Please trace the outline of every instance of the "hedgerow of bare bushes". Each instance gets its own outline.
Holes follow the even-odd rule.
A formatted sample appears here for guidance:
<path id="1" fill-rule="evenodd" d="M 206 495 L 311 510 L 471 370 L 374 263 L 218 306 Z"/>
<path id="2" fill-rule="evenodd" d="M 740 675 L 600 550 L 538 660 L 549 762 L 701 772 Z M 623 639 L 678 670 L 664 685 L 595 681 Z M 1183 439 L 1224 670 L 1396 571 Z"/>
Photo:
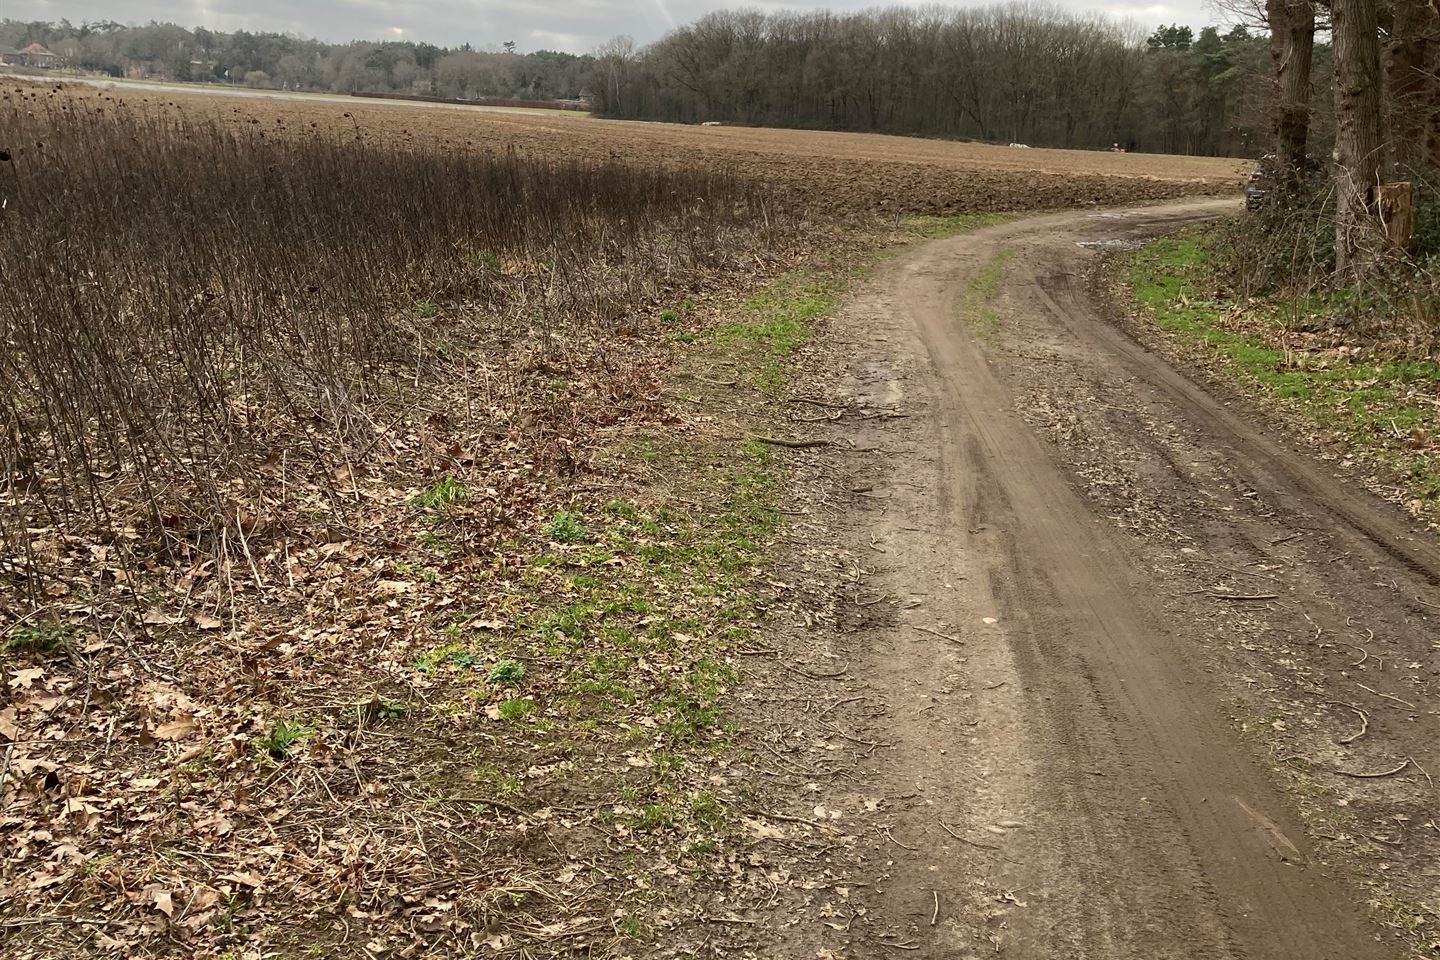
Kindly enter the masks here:
<path id="1" fill-rule="evenodd" d="M 584 424 L 602 423 L 651 402 L 654 357 L 641 334 L 661 297 L 708 271 L 744 269 L 785 244 L 790 221 L 752 187 L 717 171 L 636 169 L 619 162 L 539 162 L 454 144 L 371 142 L 361 128 L 339 133 L 254 122 L 238 128 L 160 108 L 134 109 L 101 96 L 13 88 L 0 98 L 0 240 L 0 553 L 11 581 L 38 590 L 63 551 L 83 541 L 125 567 L 221 554 L 238 558 L 299 522 L 348 522 L 359 508 L 346 493 L 356 471 L 412 467 L 395 438 L 463 422 L 482 456 L 528 456 L 550 470 L 569 467 L 569 441 Z"/>
<path id="2" fill-rule="evenodd" d="M 1290 179 L 1271 169 L 1266 179 L 1273 185 L 1259 209 L 1225 225 L 1219 249 L 1225 260 L 1223 273 L 1242 297 L 1278 295 L 1278 301 L 1294 304 L 1294 325 L 1300 328 L 1326 328 L 1347 339 L 1367 341 L 1394 355 L 1428 357 L 1440 352 L 1440 199 L 1440 170 L 1408 171 L 1416 199 L 1414 240 L 1408 251 L 1395 251 L 1361 282 L 1336 278 L 1334 184 L 1330 176 L 1317 165 L 1316 170 Z"/>

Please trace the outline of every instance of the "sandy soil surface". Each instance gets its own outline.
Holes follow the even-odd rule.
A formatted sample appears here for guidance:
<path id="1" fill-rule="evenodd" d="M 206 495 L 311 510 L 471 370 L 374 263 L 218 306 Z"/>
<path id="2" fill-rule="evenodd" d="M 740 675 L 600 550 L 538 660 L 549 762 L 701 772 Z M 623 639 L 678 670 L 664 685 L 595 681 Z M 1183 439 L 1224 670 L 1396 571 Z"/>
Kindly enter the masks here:
<path id="1" fill-rule="evenodd" d="M 852 778 L 835 780 L 805 798 L 820 814 L 835 808 L 855 842 L 827 860 L 846 892 L 808 904 L 809 919 L 777 932 L 790 956 L 1375 959 L 1400 956 L 1426 932 L 1427 869 L 1437 853 L 1431 773 L 1440 768 L 1433 691 L 1440 626 L 1440 552 L 1395 508 L 1331 473 L 1241 398 L 1154 353 L 1107 317 L 1083 279 L 1101 251 L 1232 210 L 1232 202 L 1194 201 L 1166 208 L 1040 217 L 921 246 L 888 263 L 846 308 L 813 369 L 835 368 L 826 390 L 837 410 L 888 411 L 797 428 L 850 447 L 817 504 L 811 542 L 844 544 L 833 629 L 825 717 L 867 750 Z"/>

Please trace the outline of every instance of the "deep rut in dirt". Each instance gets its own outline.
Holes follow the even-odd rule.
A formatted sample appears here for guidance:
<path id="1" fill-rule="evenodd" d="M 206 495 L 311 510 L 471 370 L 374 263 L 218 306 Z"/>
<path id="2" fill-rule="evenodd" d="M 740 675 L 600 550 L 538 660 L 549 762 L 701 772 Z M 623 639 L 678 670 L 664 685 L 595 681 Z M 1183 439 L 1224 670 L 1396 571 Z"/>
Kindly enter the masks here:
<path id="1" fill-rule="evenodd" d="M 885 598 L 851 615 L 851 672 L 837 698 L 865 696 L 870 714 L 836 710 L 858 733 L 887 745 L 864 762 L 862 778 L 886 799 L 871 835 L 879 838 L 853 862 L 864 922 L 837 926 L 822 948 L 838 956 L 1172 958 L 1375 958 L 1401 955 L 1400 941 L 1364 905 L 1383 898 L 1362 885 L 1369 836 L 1396 850 L 1392 887 L 1404 895 L 1407 871 L 1434 854 L 1429 771 L 1440 767 L 1430 692 L 1436 625 L 1440 554 L 1389 505 L 1347 486 L 1101 318 L 1079 277 L 1095 252 L 1229 211 L 1233 203 L 1206 201 L 1130 211 L 1046 216 L 927 244 L 886 265 L 844 311 L 832 338 L 846 373 L 832 387 L 858 403 L 900 409 L 907 417 L 845 424 L 855 448 L 850 489 L 865 491 L 844 532 L 867 569 L 865 592 Z M 1347 778 L 1343 772 L 1387 770 L 1399 756 L 1415 766 L 1396 778 Z M 1356 721 L 1347 706 L 1371 718 L 1366 737 L 1344 740 Z M 1381 662 L 1356 667 L 1355 638 Z"/>

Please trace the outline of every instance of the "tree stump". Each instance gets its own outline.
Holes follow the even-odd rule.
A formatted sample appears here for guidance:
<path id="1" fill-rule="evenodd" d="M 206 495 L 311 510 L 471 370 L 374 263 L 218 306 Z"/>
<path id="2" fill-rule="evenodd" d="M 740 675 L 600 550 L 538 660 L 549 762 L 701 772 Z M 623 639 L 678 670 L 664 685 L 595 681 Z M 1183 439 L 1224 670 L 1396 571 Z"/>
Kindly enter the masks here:
<path id="1" fill-rule="evenodd" d="M 1413 239 L 1415 224 L 1414 194 L 1412 184 L 1407 181 L 1377 184 L 1374 194 L 1374 210 L 1383 225 L 1390 246 L 1395 249 L 1408 250 Z"/>

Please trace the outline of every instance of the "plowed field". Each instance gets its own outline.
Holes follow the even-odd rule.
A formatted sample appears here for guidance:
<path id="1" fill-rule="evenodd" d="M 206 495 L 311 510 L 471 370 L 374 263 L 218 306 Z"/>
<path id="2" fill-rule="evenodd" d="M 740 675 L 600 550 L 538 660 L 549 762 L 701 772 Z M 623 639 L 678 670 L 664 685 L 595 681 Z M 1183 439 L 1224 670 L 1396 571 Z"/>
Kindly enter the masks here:
<path id="1" fill-rule="evenodd" d="M 728 127 L 706 127 L 600 120 L 566 115 L 542 116 L 445 105 L 342 100 L 299 96 L 225 96 L 119 87 L 107 90 L 76 87 L 82 97 L 143 99 L 164 109 L 210 112 L 241 122 L 344 131 L 368 137 L 471 142 L 548 157 L 561 154 L 673 165 L 715 164 L 774 185 L 780 198 L 819 209 L 868 214 L 942 214 L 980 211 L 1042 209 L 1149 201 L 1191 195 L 1238 192 L 1245 164 L 1227 159 L 1021 148 L 867 134 Z"/>

